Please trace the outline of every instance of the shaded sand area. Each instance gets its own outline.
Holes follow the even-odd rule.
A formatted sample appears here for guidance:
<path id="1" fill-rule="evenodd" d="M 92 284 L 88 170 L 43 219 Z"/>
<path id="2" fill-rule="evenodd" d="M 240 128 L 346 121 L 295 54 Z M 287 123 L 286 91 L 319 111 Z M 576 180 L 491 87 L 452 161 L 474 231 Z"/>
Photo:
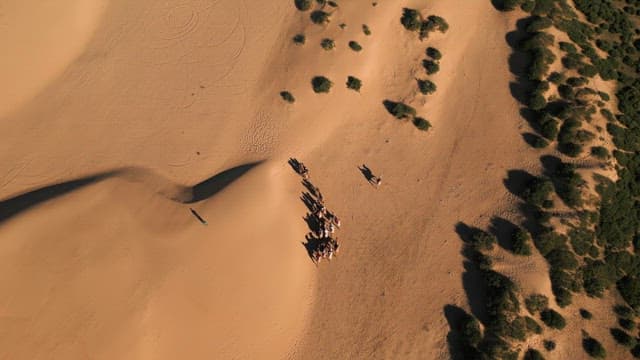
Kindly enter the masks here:
<path id="1" fill-rule="evenodd" d="M 504 36 L 514 29 L 518 14 L 499 14 L 488 0 L 380 1 L 375 8 L 368 2 L 341 2 L 328 27 L 314 25 L 287 0 L 257 2 L 220 0 L 74 2 L 67 0 L 50 9 L 36 1 L 1 3 L 0 44 L 14 46 L 16 56 L 1 60 L 0 68 L 17 87 L 4 86 L 0 114 L 0 292 L 0 358 L 21 359 L 282 359 L 448 359 L 446 304 L 474 310 L 482 306 L 474 295 L 474 274 L 464 268 L 458 223 L 485 227 L 493 214 L 512 221 L 520 220 L 515 201 L 503 183 L 510 169 L 539 170 L 538 153 L 521 140 L 527 126 L 510 91 L 509 46 Z M 342 219 L 340 256 L 315 268 L 302 244 L 307 230 L 300 180 L 286 163 L 293 156 L 308 165 L 313 183 L 322 190 L 328 204 Z M 421 42 L 398 23 L 404 5 L 419 8 L 446 18 L 451 29 Z M 525 290 L 550 293 L 545 261 L 538 254 L 519 262 L 506 258 L 503 271 L 526 283 Z M 421 64 L 426 46 L 436 46 L 443 54 L 440 72 L 432 77 L 439 90 L 429 98 L 417 94 L 415 80 L 423 71 Z M 383 107 L 383 100 L 406 101 L 434 125 L 427 134 L 393 118 Z M 322 74 L 336 83 L 330 94 L 313 94 L 309 79 Z M 367 183 L 357 166 L 364 164 L 383 177 L 384 183 L 378 190 Z M 348 74 L 363 79 L 360 94 L 343 87 Z M 296 96 L 295 104 L 285 104 L 276 94 L 286 88 Z M 336 39 L 336 50 L 324 52 L 318 44 L 325 37 Z M 300 31 L 307 35 L 307 45 L 295 47 L 290 38 Z M 53 30 L 37 36 L 29 26 L 38 21 Z M 356 39 L 364 49 L 356 54 L 345 45 Z M 572 349 L 559 346 L 555 355 L 569 354 Z M 371 27 L 372 36 L 362 34 L 361 24 Z"/>

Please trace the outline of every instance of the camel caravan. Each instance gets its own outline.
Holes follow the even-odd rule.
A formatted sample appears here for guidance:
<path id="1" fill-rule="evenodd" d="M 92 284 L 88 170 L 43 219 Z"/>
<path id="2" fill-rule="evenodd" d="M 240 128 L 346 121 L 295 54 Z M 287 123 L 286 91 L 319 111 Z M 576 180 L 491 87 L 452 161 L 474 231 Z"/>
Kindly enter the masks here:
<path id="1" fill-rule="evenodd" d="M 303 178 L 302 183 L 308 191 L 303 192 L 301 199 L 309 209 L 309 213 L 306 215 L 305 219 L 311 231 L 307 234 L 305 246 L 312 260 L 317 264 L 323 259 L 331 260 L 338 252 L 339 244 L 334 234 L 341 224 L 339 218 L 325 207 L 324 203 L 324 199 L 320 191 L 309 179 L 309 171 L 305 165 L 297 160 L 292 158 L 288 162 L 296 172 Z"/>

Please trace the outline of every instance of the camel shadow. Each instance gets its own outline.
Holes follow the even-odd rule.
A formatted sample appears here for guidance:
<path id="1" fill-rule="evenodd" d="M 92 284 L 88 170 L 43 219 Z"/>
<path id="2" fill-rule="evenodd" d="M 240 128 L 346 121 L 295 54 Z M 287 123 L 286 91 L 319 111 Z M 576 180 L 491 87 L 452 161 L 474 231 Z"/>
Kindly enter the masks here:
<path id="1" fill-rule="evenodd" d="M 375 177 L 372 172 L 367 166 L 363 164 L 363 165 L 358 167 L 358 168 L 363 175 L 367 181 L 371 183 L 373 181 Z"/>

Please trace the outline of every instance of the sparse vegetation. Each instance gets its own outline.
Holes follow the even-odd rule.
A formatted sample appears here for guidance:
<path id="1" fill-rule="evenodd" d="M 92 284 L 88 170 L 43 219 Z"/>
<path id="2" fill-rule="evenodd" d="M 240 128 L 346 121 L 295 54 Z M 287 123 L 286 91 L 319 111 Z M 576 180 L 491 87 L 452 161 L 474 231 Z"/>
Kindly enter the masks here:
<path id="1" fill-rule="evenodd" d="M 418 79 L 417 81 L 419 90 L 422 94 L 426 95 L 434 93 L 437 89 L 437 88 L 436 84 L 429 80 Z"/>
<path id="2" fill-rule="evenodd" d="M 325 50 L 330 51 L 328 50 L 332 50 L 335 48 L 335 44 L 334 40 L 327 38 L 321 40 L 321 47 Z"/>
<path id="3" fill-rule="evenodd" d="M 523 359 L 526 360 L 543 360 L 545 359 L 541 353 L 538 350 L 534 349 L 528 349 L 525 354 Z"/>
<path id="4" fill-rule="evenodd" d="M 439 70 L 439 66 L 438 62 L 431 60 L 426 59 L 424 60 L 423 61 L 423 66 L 429 75 L 437 73 Z"/>
<path id="5" fill-rule="evenodd" d="M 289 103 L 293 103 L 295 102 L 295 98 L 294 97 L 289 91 L 284 91 L 280 92 L 280 95 L 283 100 Z"/>
<path id="6" fill-rule="evenodd" d="M 512 235 L 512 240 L 513 250 L 514 254 L 523 256 L 527 256 L 531 255 L 531 245 L 530 247 L 531 238 L 530 234 L 525 230 L 521 228 L 517 228 Z"/>
<path id="7" fill-rule="evenodd" d="M 295 44 L 300 45 L 304 45 L 306 41 L 306 38 L 304 34 L 296 34 L 292 39 Z"/>
<path id="8" fill-rule="evenodd" d="M 589 336 L 588 336 L 583 339 L 582 344 L 584 349 L 590 357 L 595 358 L 599 358 L 601 359 L 606 358 L 606 352 L 604 348 L 599 341 Z"/>
<path id="9" fill-rule="evenodd" d="M 359 92 L 362 85 L 362 81 L 361 80 L 357 78 L 352 76 L 348 76 L 346 84 L 347 88 L 354 90 L 358 92 Z"/>
<path id="10" fill-rule="evenodd" d="M 313 23 L 315 24 L 322 25 L 328 23 L 330 20 L 330 14 L 321 10 L 315 10 L 310 14 L 310 18 Z"/>
<path id="11" fill-rule="evenodd" d="M 548 298 L 544 295 L 540 294 L 533 294 L 525 299 L 525 305 L 528 311 L 532 314 L 536 314 L 536 313 L 545 309 L 548 307 L 549 302 Z"/>
<path id="12" fill-rule="evenodd" d="M 412 121 L 414 125 L 417 128 L 423 131 L 428 131 L 431 127 L 431 126 L 430 122 L 423 118 L 419 117 L 414 117 L 414 118 Z"/>
<path id="13" fill-rule="evenodd" d="M 401 102 L 396 102 L 385 100 L 383 103 L 388 112 L 398 119 L 403 119 L 412 118 L 416 116 L 416 110 L 412 107 Z"/>
<path id="14" fill-rule="evenodd" d="M 354 51 L 358 52 L 362 50 L 362 47 L 358 42 L 354 41 L 349 41 L 348 46 Z"/>
<path id="15" fill-rule="evenodd" d="M 311 82 L 314 92 L 319 93 L 328 93 L 330 90 L 333 84 L 329 79 L 323 76 L 317 76 L 313 78 Z"/>
<path id="16" fill-rule="evenodd" d="M 543 343 L 544 348 L 548 351 L 552 351 L 555 350 L 556 346 L 556 343 L 552 340 L 544 340 Z"/>
<path id="17" fill-rule="evenodd" d="M 581 309 L 583 308 L 579 309 L 579 312 L 582 318 L 585 319 L 589 320 L 593 318 L 593 317 L 592 313 L 585 309 Z"/>
<path id="18" fill-rule="evenodd" d="M 363 33 L 368 36 L 370 36 L 372 33 L 368 25 L 364 24 L 362 26 Z"/>
<path id="19" fill-rule="evenodd" d="M 437 49 L 433 47 L 428 47 L 426 50 L 426 55 L 436 61 L 441 59 L 442 57 L 442 56 L 441 52 Z"/>
<path id="20" fill-rule="evenodd" d="M 301 11 L 306 11 L 310 9 L 312 5 L 312 0 L 294 0 L 294 3 L 297 9 Z"/>
<path id="21" fill-rule="evenodd" d="M 562 329 L 566 326 L 566 322 L 563 316 L 554 310 L 548 308 L 540 312 L 540 317 L 543 322 L 546 325 L 551 328 L 558 329 Z"/>

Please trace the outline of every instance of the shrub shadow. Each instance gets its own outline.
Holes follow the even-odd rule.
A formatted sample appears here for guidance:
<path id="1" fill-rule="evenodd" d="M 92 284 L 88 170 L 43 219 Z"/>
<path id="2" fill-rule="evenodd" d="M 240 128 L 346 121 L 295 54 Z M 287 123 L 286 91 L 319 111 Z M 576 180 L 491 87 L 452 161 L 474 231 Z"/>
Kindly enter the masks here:
<path id="1" fill-rule="evenodd" d="M 463 264 L 465 271 L 462 275 L 462 283 L 470 306 L 471 312 L 481 323 L 487 324 L 488 317 L 487 316 L 485 306 L 487 291 L 485 282 L 481 270 L 472 259 L 473 255 L 473 251 L 469 246 L 471 236 L 478 230 L 461 222 L 455 224 L 455 230 L 459 237 L 466 244 L 463 248 L 462 253 L 465 259 Z"/>
<path id="2" fill-rule="evenodd" d="M 444 315 L 449 325 L 450 330 L 447 335 L 447 341 L 450 355 L 452 360 L 464 360 L 465 358 L 462 349 L 464 345 L 463 337 L 460 328 L 462 319 L 468 315 L 461 307 L 449 304 L 443 308 Z"/>

